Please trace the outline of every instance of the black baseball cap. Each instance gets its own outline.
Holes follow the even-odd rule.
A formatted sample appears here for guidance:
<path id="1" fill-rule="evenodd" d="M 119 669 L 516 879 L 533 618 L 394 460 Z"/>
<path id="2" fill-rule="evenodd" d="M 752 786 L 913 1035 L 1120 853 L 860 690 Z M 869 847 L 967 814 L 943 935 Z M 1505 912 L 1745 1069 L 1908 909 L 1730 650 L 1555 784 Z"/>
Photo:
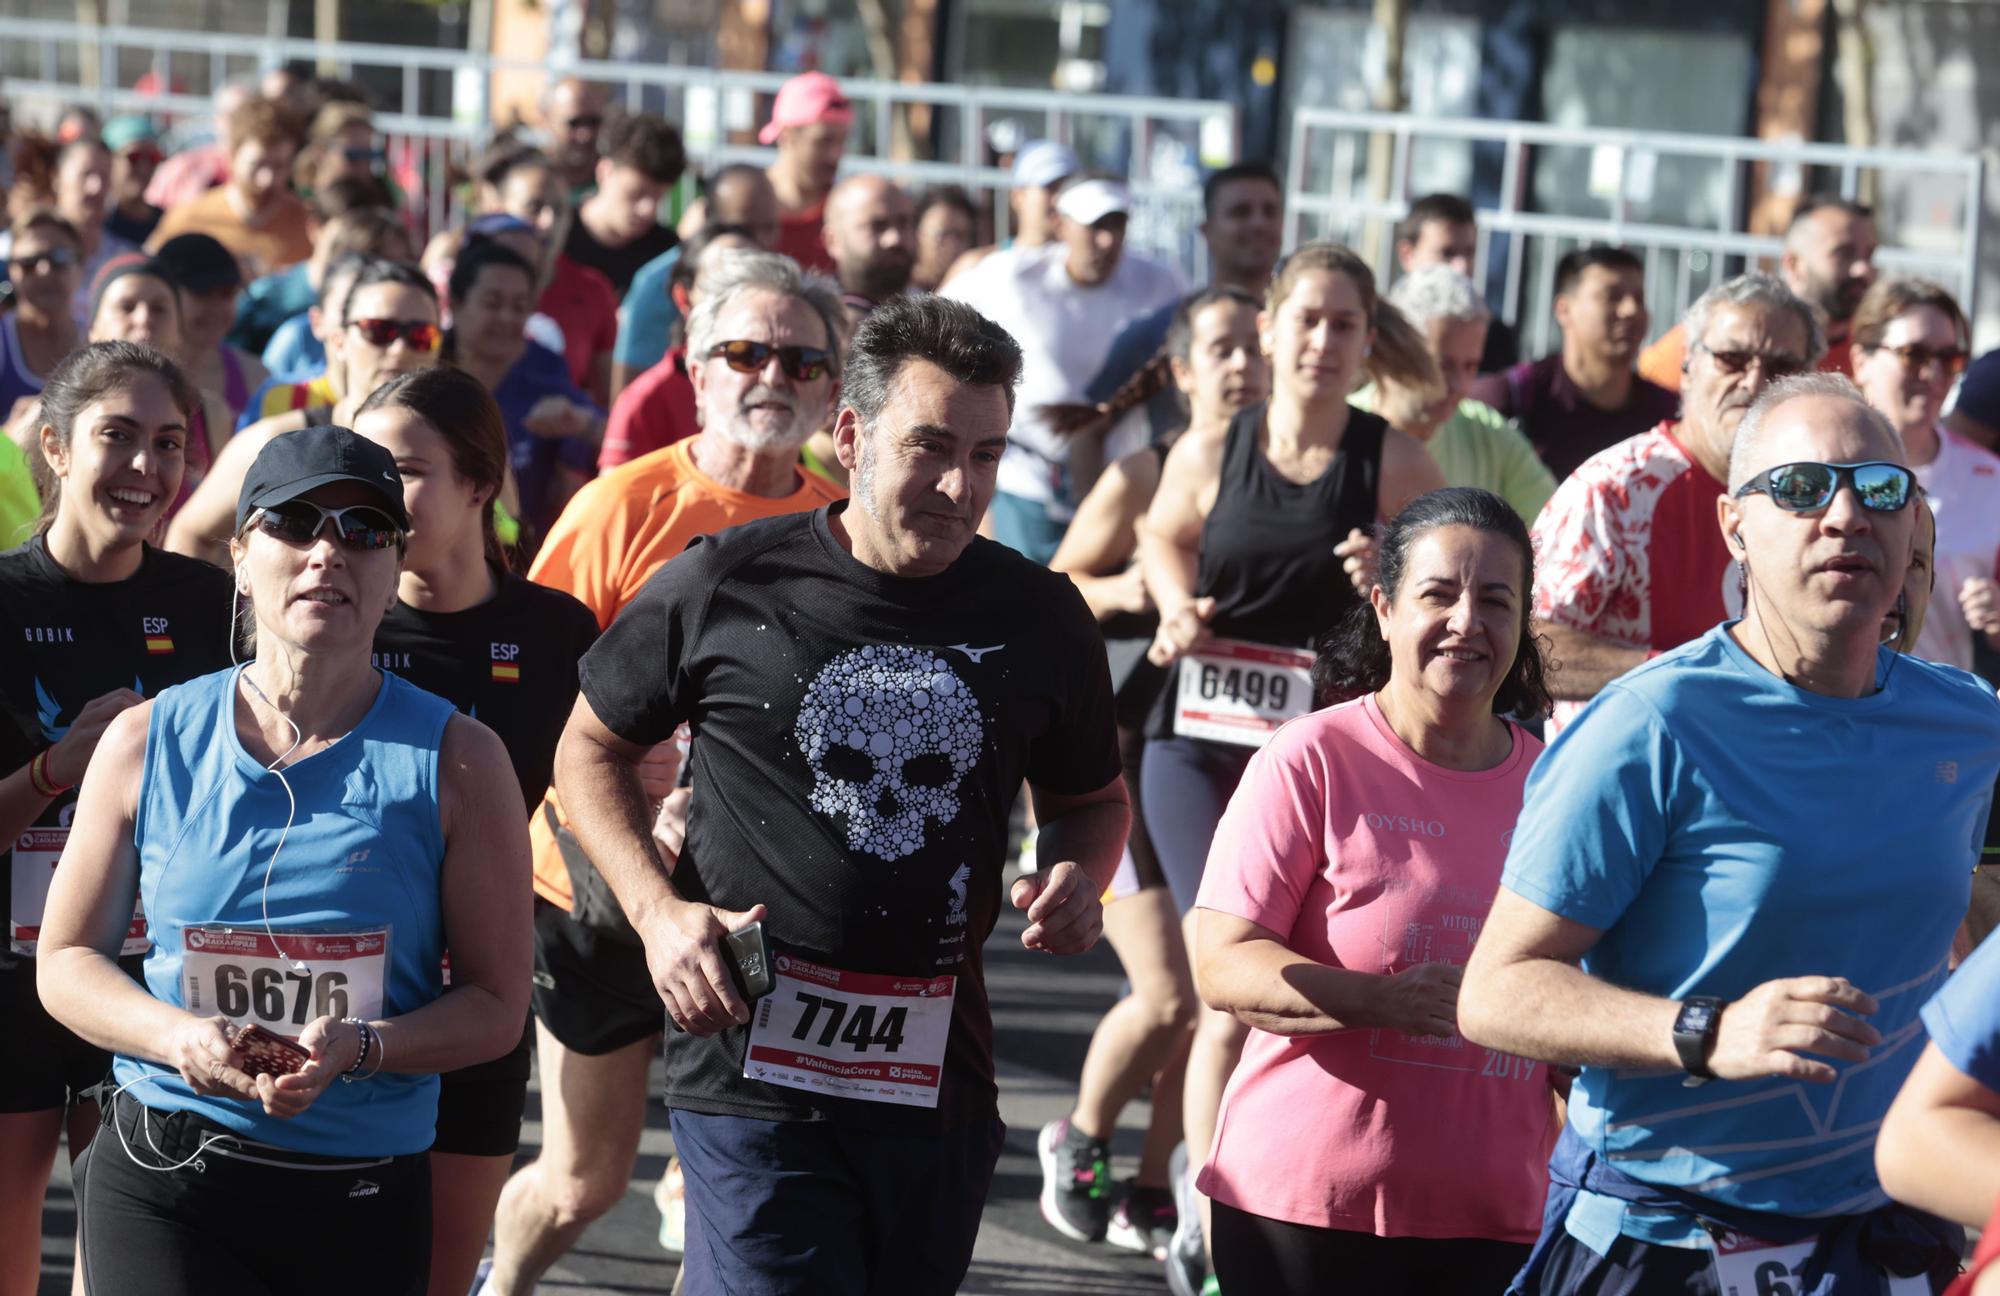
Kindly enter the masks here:
<path id="1" fill-rule="evenodd" d="M 402 479 L 392 456 L 386 449 L 344 427 L 321 426 L 280 433 L 262 449 L 245 477 L 237 505 L 236 528 L 240 534 L 256 509 L 285 503 L 322 486 L 349 480 L 369 488 L 380 497 L 378 502 L 400 529 L 408 531 L 409 523 L 404 504 Z"/>
<path id="2" fill-rule="evenodd" d="M 200 294 L 220 288 L 238 288 L 244 283 L 242 271 L 234 255 L 217 239 L 204 233 L 186 233 L 167 240 L 154 251 L 155 259 L 166 266 L 177 284 L 183 291 Z"/>

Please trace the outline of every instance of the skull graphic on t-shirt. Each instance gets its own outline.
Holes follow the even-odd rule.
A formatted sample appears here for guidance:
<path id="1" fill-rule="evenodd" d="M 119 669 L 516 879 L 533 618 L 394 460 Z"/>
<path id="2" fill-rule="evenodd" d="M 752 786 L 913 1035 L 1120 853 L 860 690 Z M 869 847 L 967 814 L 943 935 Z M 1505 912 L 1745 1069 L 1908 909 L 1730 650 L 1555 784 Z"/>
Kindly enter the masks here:
<path id="1" fill-rule="evenodd" d="M 848 847 L 887 860 L 901 859 L 925 846 L 927 822 L 948 825 L 961 809 L 959 785 L 978 760 L 984 745 L 984 722 L 976 698 L 941 656 L 927 649 L 872 644 L 843 652 L 828 661 L 808 685 L 793 733 L 815 777 L 809 801 L 818 812 L 844 818 Z"/>

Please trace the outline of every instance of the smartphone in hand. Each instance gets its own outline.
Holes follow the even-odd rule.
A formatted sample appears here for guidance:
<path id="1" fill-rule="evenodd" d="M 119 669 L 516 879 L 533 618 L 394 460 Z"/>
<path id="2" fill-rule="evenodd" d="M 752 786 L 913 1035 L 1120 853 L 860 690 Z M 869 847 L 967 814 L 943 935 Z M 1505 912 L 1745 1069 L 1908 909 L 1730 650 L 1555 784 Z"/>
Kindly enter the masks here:
<path id="1" fill-rule="evenodd" d="M 774 983 L 763 923 L 759 921 L 729 933 L 724 940 L 733 983 L 738 992 L 749 1003 L 771 993 Z"/>
<path id="2" fill-rule="evenodd" d="M 311 1060 L 311 1054 L 299 1044 L 271 1032 L 262 1026 L 252 1023 L 236 1029 L 231 1038 L 232 1048 L 243 1061 L 242 1069 L 251 1076 L 262 1075 L 280 1076 L 297 1073 Z"/>

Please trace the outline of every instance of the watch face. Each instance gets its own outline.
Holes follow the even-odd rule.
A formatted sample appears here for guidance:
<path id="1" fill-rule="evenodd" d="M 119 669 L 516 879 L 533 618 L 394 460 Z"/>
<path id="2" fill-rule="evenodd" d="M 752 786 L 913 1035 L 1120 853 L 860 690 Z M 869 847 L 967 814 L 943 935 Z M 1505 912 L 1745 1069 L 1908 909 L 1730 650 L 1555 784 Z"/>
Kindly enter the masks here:
<path id="1" fill-rule="evenodd" d="M 1681 1033 L 1700 1034 L 1707 1031 L 1715 1014 L 1715 1006 L 1705 1003 L 1685 1003 L 1680 1014 L 1679 1029 Z"/>

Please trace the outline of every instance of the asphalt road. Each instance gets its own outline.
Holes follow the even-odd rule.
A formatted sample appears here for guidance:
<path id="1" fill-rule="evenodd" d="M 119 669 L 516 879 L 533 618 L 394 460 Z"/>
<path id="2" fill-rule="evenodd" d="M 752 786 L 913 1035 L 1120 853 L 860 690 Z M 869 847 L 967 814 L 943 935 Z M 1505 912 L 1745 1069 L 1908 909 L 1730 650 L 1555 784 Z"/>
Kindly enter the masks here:
<path id="1" fill-rule="evenodd" d="M 1023 920 L 1008 909 L 985 950 L 996 1032 L 1002 1115 L 1010 1128 L 971 1267 L 961 1292 L 973 1296 L 1022 1296 L 1058 1292 L 1068 1296 L 1151 1296 L 1166 1289 L 1159 1264 L 1109 1247 L 1071 1243 L 1042 1222 L 1036 1202 L 1040 1179 L 1034 1144 L 1040 1125 L 1068 1112 L 1090 1032 L 1120 991 L 1122 972 L 1106 945 L 1081 958 L 1060 959 L 1027 953 L 1018 942 Z M 597 1223 L 539 1286 L 547 1294 L 668 1292 L 676 1265 L 657 1245 L 658 1216 L 651 1195 L 671 1150 L 666 1111 L 655 1104 L 648 1119 L 636 1176 L 621 1205 Z M 66 1159 L 61 1157 L 44 1213 L 42 1296 L 62 1296 L 69 1292 L 75 1219 Z M 1135 1164 L 1147 1108 L 1137 1103 L 1127 1111 L 1113 1144 L 1117 1173 L 1128 1176 Z M 538 1095 L 531 1089 L 522 1154 L 531 1155 L 540 1138 Z"/>

